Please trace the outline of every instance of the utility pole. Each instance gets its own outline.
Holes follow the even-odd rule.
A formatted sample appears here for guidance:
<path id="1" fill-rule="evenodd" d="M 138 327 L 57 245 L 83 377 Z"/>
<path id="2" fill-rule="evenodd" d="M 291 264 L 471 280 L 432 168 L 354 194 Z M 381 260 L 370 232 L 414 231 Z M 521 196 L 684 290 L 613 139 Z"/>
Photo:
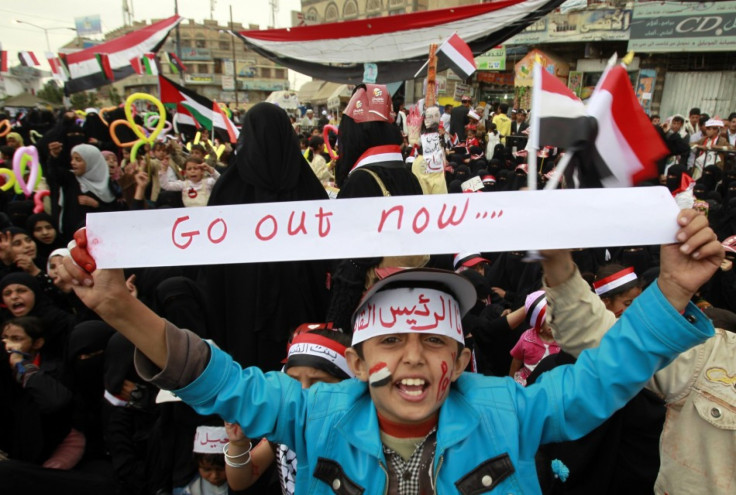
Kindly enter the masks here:
<path id="1" fill-rule="evenodd" d="M 182 61 L 181 45 L 180 30 L 180 23 L 177 23 L 176 28 L 176 49 L 177 57 Z M 183 87 L 185 84 L 184 76 L 182 72 L 183 71 L 179 71 L 179 77 L 180 83 Z M 178 17 L 179 12 L 178 11 L 178 0 L 174 0 L 175 6 L 175 13 Z"/>
<path id="2" fill-rule="evenodd" d="M 237 69 L 236 59 L 235 36 L 231 35 L 232 57 L 233 74 L 235 95 L 235 105 L 236 111 L 238 108 L 238 92 Z M 232 5 L 229 6 L 230 20 L 230 31 L 234 32 L 233 18 L 232 13 Z"/>

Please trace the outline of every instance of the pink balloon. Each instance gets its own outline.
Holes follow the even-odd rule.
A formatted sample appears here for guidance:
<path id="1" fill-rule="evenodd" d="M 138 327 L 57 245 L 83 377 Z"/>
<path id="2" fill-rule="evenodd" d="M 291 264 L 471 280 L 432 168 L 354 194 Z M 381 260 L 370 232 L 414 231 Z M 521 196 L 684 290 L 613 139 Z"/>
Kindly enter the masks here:
<path id="1" fill-rule="evenodd" d="M 44 211 L 43 198 L 50 196 L 50 191 L 46 190 L 42 190 L 36 192 L 34 196 L 34 205 L 33 213 L 40 213 Z"/>
<path id="2" fill-rule="evenodd" d="M 21 189 L 27 197 L 32 195 L 37 181 L 39 177 L 40 164 L 39 159 L 38 152 L 35 146 L 25 146 L 17 149 L 13 157 L 13 170 L 16 176 L 16 180 Z M 30 161 L 30 174 L 27 183 L 25 180 L 22 172 L 23 166 Z"/>

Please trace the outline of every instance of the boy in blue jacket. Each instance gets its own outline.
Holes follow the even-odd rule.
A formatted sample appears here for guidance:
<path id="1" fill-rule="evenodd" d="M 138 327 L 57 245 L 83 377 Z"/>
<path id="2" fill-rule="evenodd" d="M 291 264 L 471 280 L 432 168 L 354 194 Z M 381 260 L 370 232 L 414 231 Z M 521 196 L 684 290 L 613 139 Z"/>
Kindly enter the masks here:
<path id="1" fill-rule="evenodd" d="M 257 368 L 243 369 L 224 352 L 212 348 L 188 331 L 179 330 L 127 294 L 121 271 L 96 270 L 90 277 L 69 260 L 65 261 L 66 276 L 76 282 L 75 291 L 87 305 L 139 347 L 136 363 L 140 373 L 161 387 L 170 389 L 201 414 L 220 414 L 226 421 L 239 423 L 246 435 L 285 444 L 298 454 L 296 493 L 376 494 L 381 493 L 423 494 L 428 493 L 540 493 L 533 458 L 540 444 L 578 438 L 597 426 L 638 392 L 651 375 L 683 351 L 713 335 L 712 324 L 688 300 L 719 266 L 724 252 L 704 218 L 688 210 L 679 214 L 678 244 L 663 246 L 661 276 L 623 315 L 597 348 L 584 351 L 574 366 L 558 367 L 530 388 L 519 387 L 513 380 L 463 373 L 471 355 L 464 346 L 460 318 L 475 300 L 473 286 L 453 273 L 418 269 L 400 272 L 377 283 L 367 292 L 354 316 L 353 346 L 346 351 L 346 359 L 357 378 L 334 384 L 318 384 L 307 390 L 282 373 L 263 373 Z"/>

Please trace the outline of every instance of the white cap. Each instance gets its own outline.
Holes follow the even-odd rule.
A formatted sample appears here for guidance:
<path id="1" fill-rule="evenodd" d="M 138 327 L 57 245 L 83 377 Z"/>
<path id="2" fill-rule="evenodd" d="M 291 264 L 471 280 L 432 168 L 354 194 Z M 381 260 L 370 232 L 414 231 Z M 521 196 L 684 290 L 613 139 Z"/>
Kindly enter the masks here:
<path id="1" fill-rule="evenodd" d="M 706 122 L 705 127 L 723 127 L 724 125 L 723 121 L 717 119 L 711 118 Z"/>

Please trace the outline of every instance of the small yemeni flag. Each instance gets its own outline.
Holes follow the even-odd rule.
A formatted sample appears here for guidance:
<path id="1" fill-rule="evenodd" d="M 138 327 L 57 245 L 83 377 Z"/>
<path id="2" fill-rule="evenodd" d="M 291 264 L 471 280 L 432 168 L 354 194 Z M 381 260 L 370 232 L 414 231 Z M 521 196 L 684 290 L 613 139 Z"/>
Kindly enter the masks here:
<path id="1" fill-rule="evenodd" d="M 114 81 L 115 79 L 114 74 L 112 68 L 110 64 L 109 55 L 102 53 L 97 53 L 95 56 L 98 63 L 105 77 L 109 81 Z"/>
<path id="2" fill-rule="evenodd" d="M 144 69 L 142 59 L 141 57 L 135 57 L 131 59 L 130 60 L 130 64 L 136 74 L 141 75 L 144 73 Z"/>
<path id="3" fill-rule="evenodd" d="M 4 50 L 0 50 L 0 72 L 7 72 L 8 70 L 8 52 Z"/>
<path id="4" fill-rule="evenodd" d="M 39 66 L 40 64 L 34 53 L 31 51 L 18 51 L 18 56 L 20 63 L 24 66 Z"/>
<path id="5" fill-rule="evenodd" d="M 147 53 L 142 57 L 142 62 L 144 73 L 148 75 L 159 75 L 159 70 L 155 56 L 155 53 Z"/>
<path id="6" fill-rule="evenodd" d="M 576 148 L 576 143 L 584 133 L 580 132 L 581 125 L 587 125 L 588 118 L 584 104 L 559 79 L 542 68 L 541 64 L 535 62 L 533 72 L 532 109 L 529 134 L 531 149 L 538 150 L 547 145 L 565 148 L 569 150 Z"/>
<path id="7" fill-rule="evenodd" d="M 237 141 L 239 132 L 232 122 L 214 109 L 215 102 L 195 92 L 177 84 L 163 76 L 159 75 L 160 99 L 167 109 L 172 112 L 177 111 L 177 120 L 180 124 L 189 125 L 186 116 L 192 119 L 191 125 L 197 125 L 219 133 L 222 140 L 230 140 L 230 129 L 234 132 Z"/>
<path id="8" fill-rule="evenodd" d="M 55 79 L 65 82 L 68 80 L 68 75 L 66 71 L 59 58 L 50 52 L 46 52 L 45 54 L 53 75 Z"/>
<path id="9" fill-rule="evenodd" d="M 618 65 L 609 69 L 604 73 L 588 103 L 587 110 L 589 115 L 596 119 L 598 129 L 593 156 L 593 164 L 603 187 L 622 187 L 634 185 L 640 181 L 656 177 L 658 172 L 656 162 L 670 152 L 651 123 L 636 97 L 625 66 Z"/>
<path id="10" fill-rule="evenodd" d="M 168 52 L 169 63 L 172 68 L 172 72 L 177 73 L 184 72 L 187 70 L 185 66 L 182 62 L 180 58 L 173 52 Z"/>
<path id="11" fill-rule="evenodd" d="M 369 382 L 370 386 L 374 387 L 378 387 L 386 385 L 390 383 L 392 376 L 391 372 L 388 368 L 386 362 L 380 362 L 375 365 L 369 370 Z"/>
<path id="12" fill-rule="evenodd" d="M 214 115 L 213 122 L 216 127 L 220 127 L 220 123 L 227 131 L 230 143 L 235 143 L 238 139 L 239 133 L 233 124 L 216 101 L 213 101 L 213 110 Z"/>
<path id="13" fill-rule="evenodd" d="M 467 43 L 456 34 L 454 34 L 442 43 L 438 48 L 436 54 L 438 58 L 438 63 L 445 62 L 445 65 L 452 69 L 457 75 L 463 79 L 467 79 L 477 70 L 477 66 L 472 51 Z"/>

